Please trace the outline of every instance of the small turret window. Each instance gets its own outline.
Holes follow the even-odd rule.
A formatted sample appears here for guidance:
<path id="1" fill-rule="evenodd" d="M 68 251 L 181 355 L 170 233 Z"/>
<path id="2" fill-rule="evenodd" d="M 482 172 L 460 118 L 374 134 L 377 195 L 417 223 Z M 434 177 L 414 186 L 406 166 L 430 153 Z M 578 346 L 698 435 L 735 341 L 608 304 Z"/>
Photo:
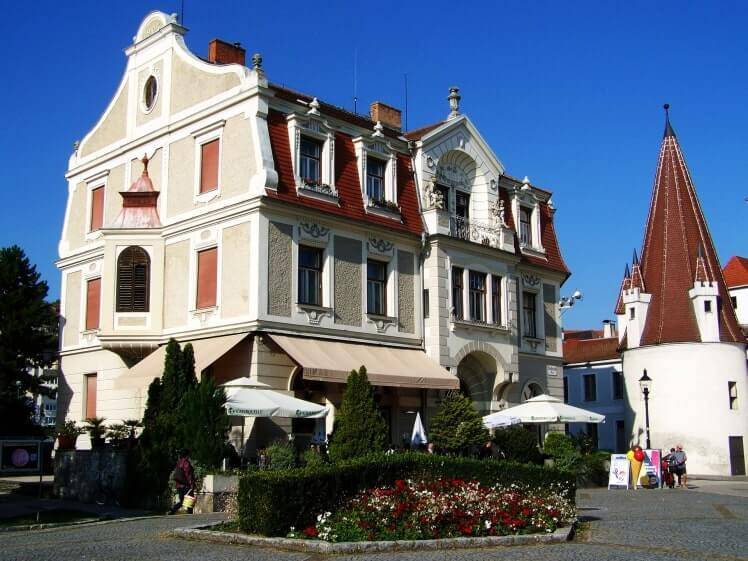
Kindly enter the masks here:
<path id="1" fill-rule="evenodd" d="M 116 312 L 149 312 L 149 304 L 150 264 L 150 258 L 145 250 L 136 246 L 131 246 L 124 250 L 120 255 L 117 262 L 117 279 Z"/>
<path id="2" fill-rule="evenodd" d="M 158 85 L 155 76 L 150 76 L 147 80 L 145 84 L 144 91 L 144 97 L 143 99 L 146 111 L 152 110 L 155 104 L 158 92 Z"/>
<path id="3" fill-rule="evenodd" d="M 708 300 L 704 301 L 704 311 L 707 313 L 711 313 L 712 311 L 712 304 L 711 300 Z"/>

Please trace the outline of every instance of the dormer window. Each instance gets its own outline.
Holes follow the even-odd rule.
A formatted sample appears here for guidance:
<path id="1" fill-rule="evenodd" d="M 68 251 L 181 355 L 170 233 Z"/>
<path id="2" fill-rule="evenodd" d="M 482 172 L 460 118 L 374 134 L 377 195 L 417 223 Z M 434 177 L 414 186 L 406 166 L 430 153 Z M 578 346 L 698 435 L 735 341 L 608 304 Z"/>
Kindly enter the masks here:
<path id="1" fill-rule="evenodd" d="M 520 242 L 524 245 L 531 246 L 533 245 L 532 226 L 532 211 L 526 207 L 521 206 L 519 210 L 520 234 Z"/>
<path id="2" fill-rule="evenodd" d="M 333 129 L 320 114 L 319 109 L 320 105 L 315 98 L 309 104 L 309 110 L 303 115 L 293 113 L 287 116 L 289 137 L 290 144 L 293 148 L 292 157 L 297 193 L 302 196 L 307 196 L 330 202 L 337 202 L 338 194 L 335 188 L 334 166 L 334 144 L 335 134 Z"/>
<path id="3" fill-rule="evenodd" d="M 360 136 L 352 139 L 356 152 L 361 189 L 365 207 L 367 212 L 380 215 L 399 220 L 401 216 L 397 202 L 396 169 L 396 154 L 393 147 L 385 138 L 382 132 L 383 126 L 378 122 L 370 136 Z"/>
<path id="4" fill-rule="evenodd" d="M 321 165 L 322 147 L 321 142 L 302 136 L 300 142 L 300 175 L 305 184 L 314 184 L 319 185 L 321 182 Z"/>

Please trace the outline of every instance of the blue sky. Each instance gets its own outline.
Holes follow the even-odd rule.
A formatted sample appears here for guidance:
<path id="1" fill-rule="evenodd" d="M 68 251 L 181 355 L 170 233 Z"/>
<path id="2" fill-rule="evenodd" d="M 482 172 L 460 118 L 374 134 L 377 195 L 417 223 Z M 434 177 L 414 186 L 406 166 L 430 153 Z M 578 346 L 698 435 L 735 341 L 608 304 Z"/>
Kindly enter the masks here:
<path id="1" fill-rule="evenodd" d="M 561 293 L 583 290 L 584 301 L 564 315 L 566 327 L 590 327 L 611 316 L 623 270 L 635 247 L 640 247 L 663 125 L 662 103 L 671 103 L 671 117 L 689 165 L 722 262 L 734 254 L 748 255 L 748 185 L 746 77 L 748 4 L 737 2 L 457 2 L 269 2 L 184 0 L 188 45 L 196 54 L 206 55 L 208 41 L 215 37 L 242 42 L 249 52 L 261 51 L 269 79 L 352 109 L 354 54 L 357 50 L 359 112 L 376 99 L 403 107 L 403 75 L 408 73 L 410 129 L 444 118 L 448 112 L 446 97 L 451 84 L 461 87 L 462 110 L 470 116 L 512 176 L 524 176 L 555 193 L 557 229 L 564 255 L 573 274 Z M 4 196 L 0 212 L 0 246 L 16 243 L 24 248 L 50 285 L 50 297 L 59 296 L 59 275 L 54 265 L 66 198 L 65 171 L 72 144 L 89 130 L 106 107 L 121 78 L 125 63 L 124 52 L 144 15 L 152 9 L 178 12 L 181 1 L 129 2 L 54 2 L 16 3 L 0 24 L 3 125 L 0 129 L 0 179 Z"/>

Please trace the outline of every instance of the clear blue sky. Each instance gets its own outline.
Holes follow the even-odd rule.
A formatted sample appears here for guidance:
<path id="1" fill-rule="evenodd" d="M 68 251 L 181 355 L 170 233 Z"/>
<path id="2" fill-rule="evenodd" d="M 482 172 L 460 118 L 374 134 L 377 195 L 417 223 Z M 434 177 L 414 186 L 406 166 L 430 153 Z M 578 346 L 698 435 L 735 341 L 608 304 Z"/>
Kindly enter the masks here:
<path id="1" fill-rule="evenodd" d="M 463 111 L 469 115 L 512 175 L 523 176 L 555 192 L 557 230 L 564 255 L 573 274 L 562 292 L 584 291 L 584 301 L 563 316 L 567 327 L 590 327 L 611 316 L 624 266 L 634 247 L 640 247 L 663 125 L 662 103 L 670 102 L 672 122 L 684 150 L 723 264 L 733 254 L 748 255 L 748 184 L 747 129 L 748 4 L 739 2 L 453 2 L 269 2 L 184 0 L 188 45 L 196 54 L 206 55 L 208 41 L 215 37 L 242 42 L 249 52 L 261 51 L 269 78 L 342 106 L 352 107 L 354 53 L 357 48 L 359 111 L 376 98 L 403 107 L 403 74 L 408 73 L 410 129 L 446 117 L 448 86 L 460 86 Z M 0 208 L 0 246 L 16 243 L 23 247 L 51 286 L 50 297 L 58 297 L 60 280 L 54 265 L 66 198 L 65 172 L 73 141 L 82 137 L 100 117 L 119 83 L 125 64 L 124 52 L 142 19 L 150 9 L 178 12 L 181 1 L 130 2 L 16 2 L 0 21 L 3 125 L 0 129 L 0 178 L 4 203 Z"/>

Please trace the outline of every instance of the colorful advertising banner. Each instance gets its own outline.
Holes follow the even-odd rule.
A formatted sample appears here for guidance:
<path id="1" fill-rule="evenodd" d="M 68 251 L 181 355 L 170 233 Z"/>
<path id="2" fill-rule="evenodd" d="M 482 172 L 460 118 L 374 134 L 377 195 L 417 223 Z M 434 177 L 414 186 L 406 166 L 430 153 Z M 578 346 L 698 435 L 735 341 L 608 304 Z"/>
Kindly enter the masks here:
<path id="1" fill-rule="evenodd" d="M 640 485 L 643 486 L 653 488 L 657 488 L 661 487 L 662 476 L 661 465 L 662 454 L 660 449 L 645 449 L 643 451 L 645 456 L 643 463 L 640 479 Z M 643 481 L 642 483 L 641 478 L 646 475 L 648 480 Z"/>
<path id="2" fill-rule="evenodd" d="M 611 454 L 610 465 L 608 489 L 629 489 L 630 471 L 630 463 L 626 454 Z"/>

